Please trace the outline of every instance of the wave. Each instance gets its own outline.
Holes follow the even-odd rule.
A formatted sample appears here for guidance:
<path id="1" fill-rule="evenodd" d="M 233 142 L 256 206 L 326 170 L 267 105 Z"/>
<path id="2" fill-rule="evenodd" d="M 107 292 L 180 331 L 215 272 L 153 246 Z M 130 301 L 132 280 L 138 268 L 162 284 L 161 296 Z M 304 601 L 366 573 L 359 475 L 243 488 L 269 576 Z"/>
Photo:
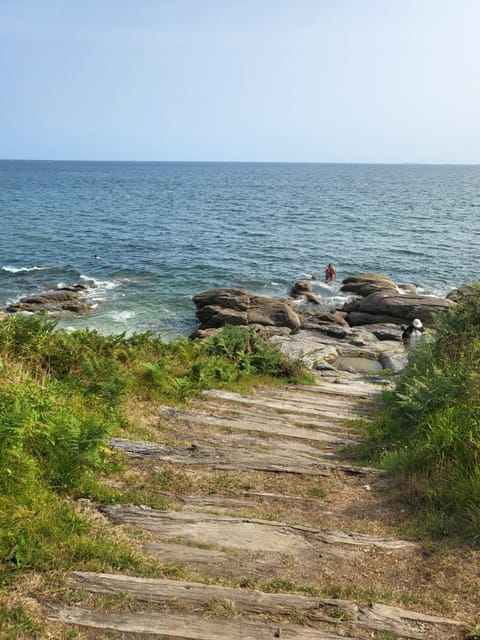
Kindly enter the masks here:
<path id="1" fill-rule="evenodd" d="M 134 311 L 130 311 L 124 310 L 126 311 L 114 311 L 109 314 L 111 319 L 116 322 L 124 322 L 131 319 L 136 316 L 136 312 Z"/>
<path id="2" fill-rule="evenodd" d="M 95 278 L 83 274 L 80 275 L 80 279 L 85 282 L 93 283 L 96 288 L 102 290 L 109 290 L 114 289 L 121 286 L 121 281 L 115 280 L 99 280 Z"/>
<path id="3" fill-rule="evenodd" d="M 6 265 L 1 268 L 4 271 L 15 274 L 15 273 L 24 272 L 42 271 L 51 269 L 53 267 L 45 266 L 22 267 L 15 267 Z"/>

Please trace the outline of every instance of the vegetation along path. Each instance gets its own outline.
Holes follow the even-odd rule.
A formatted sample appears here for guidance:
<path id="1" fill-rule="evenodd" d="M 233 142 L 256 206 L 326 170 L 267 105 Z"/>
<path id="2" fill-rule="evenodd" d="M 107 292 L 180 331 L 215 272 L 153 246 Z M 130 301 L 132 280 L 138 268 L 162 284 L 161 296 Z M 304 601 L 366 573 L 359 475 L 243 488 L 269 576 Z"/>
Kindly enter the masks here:
<path id="1" fill-rule="evenodd" d="M 477 579 L 471 550 L 453 550 L 420 541 L 398 527 L 407 519 L 401 493 L 381 471 L 350 464 L 345 453 L 356 446 L 372 413 L 372 400 L 384 382 L 375 376 L 321 372 L 310 386 L 267 387 L 247 394 L 211 390 L 182 409 L 166 406 L 143 422 L 142 439 L 113 438 L 110 445 L 127 456 L 127 473 L 111 482 L 120 490 L 139 485 L 158 498 L 158 507 L 115 503 L 100 505 L 84 500 L 82 509 L 133 542 L 145 556 L 167 568 L 163 578 L 81 571 L 69 573 L 63 592 L 57 587 L 48 604 L 48 618 L 76 629 L 81 638 L 152 638 L 194 640 L 330 639 L 387 640 L 398 638 L 451 640 L 468 637 L 467 623 L 475 619 L 479 593 L 471 593 Z"/>

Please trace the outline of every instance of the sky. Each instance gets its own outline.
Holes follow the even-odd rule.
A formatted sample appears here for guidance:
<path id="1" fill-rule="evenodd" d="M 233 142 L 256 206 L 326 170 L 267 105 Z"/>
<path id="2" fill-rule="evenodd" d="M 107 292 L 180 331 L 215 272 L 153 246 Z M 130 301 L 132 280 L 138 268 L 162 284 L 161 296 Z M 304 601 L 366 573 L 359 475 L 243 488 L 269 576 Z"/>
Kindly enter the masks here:
<path id="1" fill-rule="evenodd" d="M 331 162 L 402 163 L 480 163 L 480 0 L 0 0 L 0 159 Z"/>

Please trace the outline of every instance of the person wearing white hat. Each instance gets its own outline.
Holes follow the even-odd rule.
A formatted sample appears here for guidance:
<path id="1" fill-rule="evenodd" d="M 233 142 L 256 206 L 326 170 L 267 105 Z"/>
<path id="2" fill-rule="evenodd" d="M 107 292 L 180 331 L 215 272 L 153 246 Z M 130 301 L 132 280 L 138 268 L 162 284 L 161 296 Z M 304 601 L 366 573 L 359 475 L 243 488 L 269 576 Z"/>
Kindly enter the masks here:
<path id="1" fill-rule="evenodd" d="M 402 335 L 402 339 L 406 348 L 410 348 L 414 346 L 418 339 L 423 335 L 424 329 L 423 325 L 420 319 L 416 318 L 408 325 L 402 325 L 403 332 Z"/>

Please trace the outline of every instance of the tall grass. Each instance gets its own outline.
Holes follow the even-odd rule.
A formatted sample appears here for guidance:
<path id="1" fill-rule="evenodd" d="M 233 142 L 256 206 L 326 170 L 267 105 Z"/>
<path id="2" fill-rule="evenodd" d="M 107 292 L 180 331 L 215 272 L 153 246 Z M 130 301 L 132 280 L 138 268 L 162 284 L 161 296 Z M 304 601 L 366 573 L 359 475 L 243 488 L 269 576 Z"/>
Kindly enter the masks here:
<path id="1" fill-rule="evenodd" d="M 113 430 L 120 431 L 127 421 L 123 407 L 136 399 L 179 402 L 207 387 L 236 385 L 243 380 L 267 375 L 295 381 L 305 381 L 307 374 L 301 363 L 291 361 L 264 342 L 252 331 L 243 331 L 237 327 L 228 327 L 223 334 L 207 341 L 197 342 L 180 339 L 167 343 L 152 334 L 102 336 L 95 331 L 83 330 L 70 333 L 58 330 L 56 324 L 44 317 L 7 318 L 0 323 L 0 566 L 12 570 L 35 568 L 44 569 L 69 566 L 73 562 L 92 562 L 97 552 L 101 566 L 134 562 L 126 550 L 119 559 L 118 545 L 106 545 L 92 534 L 88 524 L 76 514 L 71 498 L 81 496 L 85 487 L 92 486 L 97 476 L 108 468 L 108 439 Z"/>
<path id="2" fill-rule="evenodd" d="M 468 297 L 464 297 L 452 310 L 437 317 L 435 325 L 434 338 L 426 338 L 412 353 L 410 363 L 394 390 L 385 394 L 382 408 L 373 426 L 371 444 L 374 450 L 381 449 L 383 462 L 388 468 L 409 478 L 409 485 L 417 488 L 411 497 L 417 504 L 430 531 L 438 535 L 459 534 L 480 544 L 480 285 L 474 285 Z"/>

